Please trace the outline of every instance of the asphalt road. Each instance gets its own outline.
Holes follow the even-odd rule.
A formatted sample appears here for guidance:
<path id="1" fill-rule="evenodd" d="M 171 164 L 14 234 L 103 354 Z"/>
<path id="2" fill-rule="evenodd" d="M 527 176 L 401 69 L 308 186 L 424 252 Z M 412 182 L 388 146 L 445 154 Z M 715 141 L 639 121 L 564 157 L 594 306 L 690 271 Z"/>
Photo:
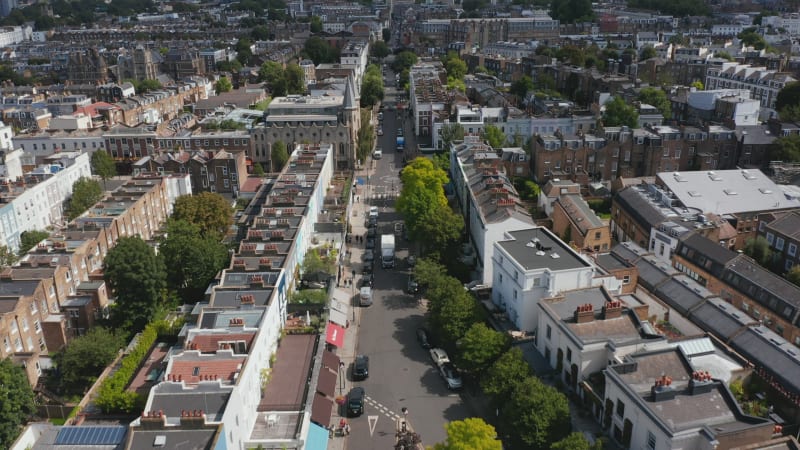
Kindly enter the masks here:
<path id="1" fill-rule="evenodd" d="M 396 420 L 404 407 L 408 409 L 408 422 L 421 435 L 424 444 L 431 445 L 446 438 L 444 426 L 448 421 L 463 419 L 470 416 L 459 395 L 449 391 L 430 360 L 428 351 L 420 347 L 416 340 L 416 328 L 423 326 L 424 314 L 413 297 L 405 294 L 403 290 L 408 278 L 409 270 L 406 260 L 409 243 L 396 235 L 398 247 L 396 268 L 384 270 L 376 263 L 372 307 L 362 309 L 357 352 L 370 356 L 370 374 L 368 380 L 356 383 L 365 388 L 367 396 L 365 412 L 361 417 L 351 419 L 351 435 L 348 441 L 348 450 L 385 449 L 394 448 Z M 374 162 L 375 171 L 370 179 L 367 200 L 380 207 L 379 233 L 393 232 L 395 223 L 400 220 L 393 208 L 392 192 L 400 189 L 398 172 L 402 167 L 403 154 L 395 150 L 397 123 L 396 111 L 385 110 L 384 115 L 384 135 L 377 139 L 384 152 L 382 159 Z M 393 75 L 387 71 L 393 84 Z"/>

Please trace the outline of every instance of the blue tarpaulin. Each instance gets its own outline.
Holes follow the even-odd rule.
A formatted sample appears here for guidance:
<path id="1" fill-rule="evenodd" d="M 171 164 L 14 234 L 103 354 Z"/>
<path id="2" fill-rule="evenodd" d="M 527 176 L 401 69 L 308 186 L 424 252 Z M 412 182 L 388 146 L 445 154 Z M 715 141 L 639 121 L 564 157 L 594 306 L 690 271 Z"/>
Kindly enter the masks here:
<path id="1" fill-rule="evenodd" d="M 329 431 L 321 426 L 312 422 L 309 429 L 307 443 L 305 447 L 306 450 L 327 450 L 329 438 Z"/>
<path id="2" fill-rule="evenodd" d="M 365 180 L 361 177 L 357 177 L 356 179 L 356 183 L 359 185 L 363 185 L 365 184 Z"/>

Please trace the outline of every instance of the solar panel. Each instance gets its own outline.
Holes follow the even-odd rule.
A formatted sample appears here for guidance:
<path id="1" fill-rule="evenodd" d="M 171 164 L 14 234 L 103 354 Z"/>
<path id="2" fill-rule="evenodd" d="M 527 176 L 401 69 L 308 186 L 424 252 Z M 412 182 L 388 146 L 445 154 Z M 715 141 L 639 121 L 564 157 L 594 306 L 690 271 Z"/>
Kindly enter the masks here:
<path id="1" fill-rule="evenodd" d="M 126 427 L 122 426 L 70 426 L 68 427 L 63 427 L 59 432 L 54 443 L 56 445 L 112 445 L 119 444 L 123 440 L 126 433 Z"/>

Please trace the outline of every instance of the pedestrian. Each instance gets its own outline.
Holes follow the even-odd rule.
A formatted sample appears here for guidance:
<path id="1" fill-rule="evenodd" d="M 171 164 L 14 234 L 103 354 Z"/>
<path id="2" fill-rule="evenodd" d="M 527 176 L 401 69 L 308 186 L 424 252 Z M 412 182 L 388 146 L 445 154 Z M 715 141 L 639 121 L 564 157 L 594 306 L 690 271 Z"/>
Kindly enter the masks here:
<path id="1" fill-rule="evenodd" d="M 350 427 L 349 423 L 346 423 L 344 427 L 345 435 L 349 435 L 350 433 Z"/>

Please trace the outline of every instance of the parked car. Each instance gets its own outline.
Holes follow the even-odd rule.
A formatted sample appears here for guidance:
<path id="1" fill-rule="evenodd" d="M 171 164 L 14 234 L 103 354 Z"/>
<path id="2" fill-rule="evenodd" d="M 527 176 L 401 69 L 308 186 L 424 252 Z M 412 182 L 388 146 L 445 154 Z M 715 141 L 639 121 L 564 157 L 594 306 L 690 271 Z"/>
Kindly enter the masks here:
<path id="1" fill-rule="evenodd" d="M 416 333 L 417 339 L 422 348 L 427 349 L 431 349 L 431 343 L 428 332 L 425 328 L 417 328 Z"/>
<path id="2" fill-rule="evenodd" d="M 372 305 L 372 290 L 371 286 L 367 285 L 360 288 L 359 293 L 359 305 L 363 307 L 370 306 Z"/>
<path id="3" fill-rule="evenodd" d="M 416 264 L 416 257 L 413 255 L 409 255 L 407 259 L 407 260 L 409 267 L 414 267 Z"/>
<path id="4" fill-rule="evenodd" d="M 403 135 L 403 130 L 402 128 L 398 128 L 397 131 L 397 136 L 398 136 L 402 137 Z"/>
<path id="5" fill-rule="evenodd" d="M 446 362 L 439 366 L 440 373 L 446 382 L 448 389 L 454 390 L 462 388 L 462 380 L 458 371 L 452 363 Z"/>
<path id="6" fill-rule="evenodd" d="M 366 249 L 364 252 L 363 257 L 363 261 L 366 263 L 372 263 L 374 260 L 374 251 L 370 249 Z"/>
<path id="7" fill-rule="evenodd" d="M 365 355 L 357 355 L 354 362 L 353 369 L 353 380 L 363 380 L 369 377 L 369 357 Z"/>
<path id="8" fill-rule="evenodd" d="M 382 121 L 383 119 L 383 112 L 379 112 L 377 117 L 379 121 Z"/>
<path id="9" fill-rule="evenodd" d="M 368 249 L 374 249 L 375 247 L 375 239 L 374 237 L 372 238 L 368 238 L 365 243 L 365 248 Z"/>
<path id="10" fill-rule="evenodd" d="M 437 366 L 441 366 L 442 364 L 450 362 L 449 358 L 447 354 L 443 349 L 439 348 L 430 348 L 430 354 L 433 361 Z"/>
<path id="11" fill-rule="evenodd" d="M 373 268 L 374 264 L 371 260 L 370 262 L 366 262 L 363 264 L 363 268 L 362 273 L 371 275 L 373 272 Z"/>
<path id="12" fill-rule="evenodd" d="M 367 239 L 371 238 L 375 238 L 376 234 L 376 227 L 374 226 L 370 226 L 367 231 Z"/>
<path id="13" fill-rule="evenodd" d="M 382 128 L 378 128 L 377 133 L 378 136 L 383 136 L 383 132 Z"/>
<path id="14" fill-rule="evenodd" d="M 365 391 L 363 387 L 355 387 L 347 394 L 347 412 L 348 416 L 353 417 L 362 415 L 364 412 L 365 395 Z"/>
<path id="15" fill-rule="evenodd" d="M 370 272 L 370 274 L 362 276 L 360 280 L 360 283 L 359 288 L 364 287 L 373 287 L 374 276 Z"/>
<path id="16" fill-rule="evenodd" d="M 406 288 L 406 292 L 411 295 L 417 294 L 419 291 L 419 286 L 415 279 L 413 275 L 410 275 L 407 282 Z"/>

